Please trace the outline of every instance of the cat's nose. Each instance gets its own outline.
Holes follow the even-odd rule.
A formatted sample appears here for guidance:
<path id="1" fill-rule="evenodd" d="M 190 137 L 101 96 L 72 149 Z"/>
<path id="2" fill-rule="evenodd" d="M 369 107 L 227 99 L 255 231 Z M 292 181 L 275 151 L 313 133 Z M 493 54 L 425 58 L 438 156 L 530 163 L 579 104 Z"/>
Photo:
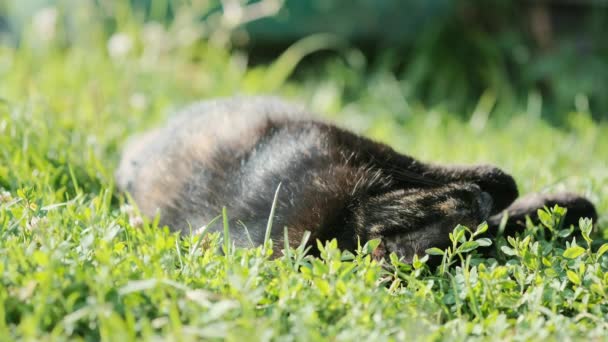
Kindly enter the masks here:
<path id="1" fill-rule="evenodd" d="M 493 205 L 493 201 L 492 197 L 489 193 L 485 192 L 481 192 L 477 199 L 479 207 L 481 219 L 486 220 L 489 216 L 492 210 Z"/>

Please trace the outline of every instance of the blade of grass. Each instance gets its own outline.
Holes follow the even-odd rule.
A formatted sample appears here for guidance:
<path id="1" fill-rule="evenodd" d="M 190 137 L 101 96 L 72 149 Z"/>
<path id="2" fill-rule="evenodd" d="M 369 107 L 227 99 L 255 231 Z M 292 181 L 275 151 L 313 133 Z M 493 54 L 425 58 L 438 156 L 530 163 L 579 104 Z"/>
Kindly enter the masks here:
<path id="1" fill-rule="evenodd" d="M 81 193 L 81 191 L 79 187 L 77 179 L 74 173 L 73 169 L 71 165 L 68 165 L 68 169 L 70 174 L 71 180 L 73 184 L 76 195 L 79 196 Z"/>
<path id="2" fill-rule="evenodd" d="M 230 243 L 231 243 L 230 238 L 229 225 L 226 206 L 222 208 L 223 230 L 223 236 L 224 254 L 226 255 L 230 255 L 231 253 Z"/>
<path id="3" fill-rule="evenodd" d="M 266 246 L 270 238 L 275 211 L 277 202 L 278 202 L 278 196 L 282 183 L 279 183 L 275 192 L 275 193 L 269 216 L 267 223 L 264 239 L 263 246 L 263 254 L 265 254 L 266 250 Z"/>
<path id="4" fill-rule="evenodd" d="M 289 260 L 291 259 L 291 255 L 290 250 L 288 233 L 288 229 L 285 225 L 284 230 L 284 254 L 287 258 Z"/>
<path id="5" fill-rule="evenodd" d="M 248 229 L 246 225 L 241 221 L 240 220 L 236 223 L 242 226 L 245 232 L 247 238 L 252 248 L 255 247 L 255 244 L 252 239 Z"/>

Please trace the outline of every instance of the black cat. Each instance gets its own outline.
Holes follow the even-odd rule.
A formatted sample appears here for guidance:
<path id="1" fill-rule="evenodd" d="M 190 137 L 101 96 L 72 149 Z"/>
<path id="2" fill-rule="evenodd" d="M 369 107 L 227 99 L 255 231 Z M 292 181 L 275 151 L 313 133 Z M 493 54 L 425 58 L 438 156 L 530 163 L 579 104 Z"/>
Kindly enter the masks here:
<path id="1" fill-rule="evenodd" d="M 518 197 L 518 190 L 512 177 L 498 168 L 486 165 L 470 166 L 442 166 L 425 163 L 398 153 L 389 147 L 326 123 L 312 119 L 305 110 L 274 98 L 256 97 L 207 101 L 191 106 L 163 127 L 132 139 L 125 150 L 117 174 L 117 182 L 122 190 L 130 193 L 143 214 L 150 216 L 160 213 L 161 222 L 176 230 L 194 230 L 208 223 L 226 206 L 231 222 L 232 237 L 238 245 L 250 246 L 249 237 L 238 223 L 244 223 L 254 244 L 261 244 L 275 193 L 280 185 L 271 238 L 279 249 L 283 244 L 283 227 L 288 227 L 289 245 L 298 245 L 307 229 L 312 235 L 310 241 L 336 238 L 341 248 L 351 250 L 356 249 L 358 238 L 362 243 L 375 237 L 382 240 L 379 255 L 395 252 L 407 261 L 431 247 L 447 247 L 449 233 L 458 224 L 474 227 L 483 221 L 488 221 L 491 232 L 497 229 L 505 209 L 509 214 L 505 234 L 512 234 L 523 227 L 526 215 L 536 219 L 536 209 L 555 204 L 568 208 L 566 224 L 576 223 L 579 217 L 596 218 L 595 208 L 588 200 L 572 194 L 532 195 L 513 202 Z"/>

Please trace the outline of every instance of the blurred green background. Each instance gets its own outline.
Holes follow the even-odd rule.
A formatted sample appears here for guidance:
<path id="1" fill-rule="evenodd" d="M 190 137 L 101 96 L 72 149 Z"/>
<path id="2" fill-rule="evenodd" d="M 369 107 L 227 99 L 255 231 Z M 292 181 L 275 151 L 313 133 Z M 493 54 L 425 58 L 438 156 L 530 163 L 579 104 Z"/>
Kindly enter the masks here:
<path id="1" fill-rule="evenodd" d="M 332 57 L 341 56 L 346 67 L 342 76 L 346 80 L 345 99 L 360 98 L 367 89 L 360 84 L 369 82 L 367 76 L 379 70 L 392 72 L 405 100 L 427 106 L 438 106 L 464 117 L 484 101 L 493 108 L 493 115 L 511 115 L 516 109 L 533 110 L 554 124 L 564 123 L 565 116 L 574 111 L 587 111 L 598 121 L 608 118 L 608 18 L 608 2 L 601 0 L 524 0 L 520 1 L 442 0 L 410 1 L 388 0 L 325 0 L 201 1 L 169 0 L 93 1 L 84 6 L 77 1 L 32 0 L 0 2 L 0 40 L 13 46 L 23 44 L 23 34 L 33 15 L 50 6 L 57 10 L 60 31 L 57 37 L 65 47 L 89 34 L 83 28 L 105 31 L 108 36 L 130 25 L 137 25 L 132 20 L 159 24 L 163 27 L 182 26 L 189 20 L 195 21 L 196 31 L 182 34 L 182 39 L 210 39 L 216 46 L 245 52 L 250 65 L 270 63 L 295 42 L 312 34 L 328 33 L 322 42 L 312 42 L 302 50 L 313 55 L 302 62 L 298 58 L 296 71 L 288 75 L 294 80 L 311 75 L 322 76 L 326 63 L 342 63 Z M 102 18 L 101 27 L 90 22 L 82 27 L 74 17 L 84 16 L 82 8 L 89 6 L 92 13 Z M 138 13 L 134 18 L 128 18 L 131 11 Z M 354 68 L 356 75 L 349 75 Z"/>

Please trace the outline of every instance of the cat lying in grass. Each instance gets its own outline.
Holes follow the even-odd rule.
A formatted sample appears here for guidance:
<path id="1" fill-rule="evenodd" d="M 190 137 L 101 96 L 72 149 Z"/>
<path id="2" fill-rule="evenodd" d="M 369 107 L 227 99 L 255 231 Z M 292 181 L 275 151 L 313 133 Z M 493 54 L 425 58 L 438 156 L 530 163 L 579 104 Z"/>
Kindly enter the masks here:
<path id="1" fill-rule="evenodd" d="M 158 213 L 162 224 L 175 230 L 190 231 L 206 225 L 226 207 L 231 221 L 231 237 L 238 246 L 263 243 L 269 213 L 277 191 L 272 238 L 276 246 L 282 246 L 283 227 L 287 227 L 290 246 L 299 245 L 306 231 L 311 231 L 311 242 L 336 238 L 341 249 L 354 250 L 358 244 L 378 237 L 382 241 L 375 254 L 380 257 L 394 252 L 408 262 L 432 246 L 442 248 L 449 245 L 449 234 L 458 223 L 473 228 L 484 221 L 488 221 L 490 235 L 497 230 L 504 214 L 508 213 L 504 234 L 511 235 L 524 228 L 526 215 L 537 221 L 536 211 L 540 208 L 557 204 L 568 209 L 565 225 L 576 223 L 580 217 L 597 218 L 594 206 L 585 198 L 569 193 L 548 195 L 534 194 L 519 199 L 515 181 L 510 175 L 495 167 L 487 165 L 463 166 L 444 166 L 426 163 L 396 152 L 389 147 L 330 124 L 315 120 L 305 110 L 274 98 L 256 97 L 225 99 L 201 102 L 186 109 L 170 121 L 166 126 L 132 138 L 125 149 L 116 176 L 119 187 L 130 194 L 143 214 L 152 217 Z M 219 224 L 208 228 L 213 231 L 222 229 Z"/>

